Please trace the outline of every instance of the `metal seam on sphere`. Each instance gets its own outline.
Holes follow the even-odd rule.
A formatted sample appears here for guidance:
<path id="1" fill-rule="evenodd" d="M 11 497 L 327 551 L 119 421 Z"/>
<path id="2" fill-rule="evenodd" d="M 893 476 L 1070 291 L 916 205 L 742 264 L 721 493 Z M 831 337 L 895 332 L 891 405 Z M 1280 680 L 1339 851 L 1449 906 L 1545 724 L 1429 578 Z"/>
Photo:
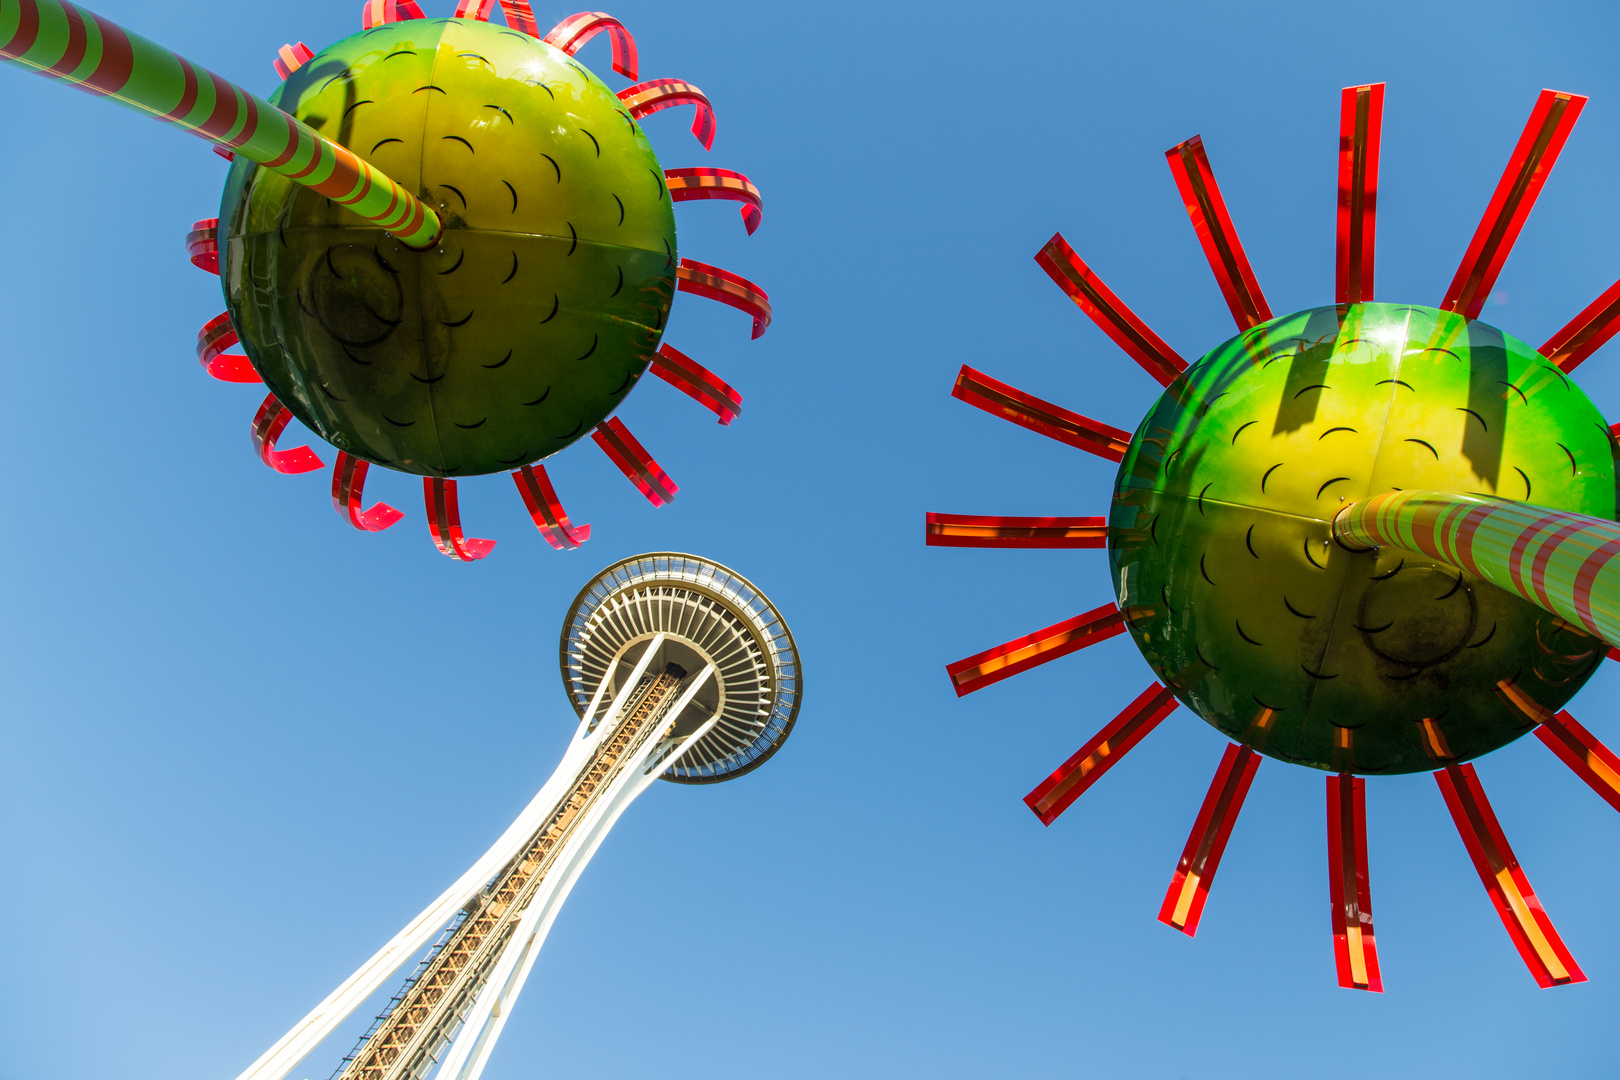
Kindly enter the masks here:
<path id="1" fill-rule="evenodd" d="M 436 214 L 387 176 L 276 107 L 215 74 L 67 0 L 0 0 L 0 57 L 190 131 L 312 189 L 396 235 L 411 248 L 427 248 L 437 241 L 442 227 Z"/>

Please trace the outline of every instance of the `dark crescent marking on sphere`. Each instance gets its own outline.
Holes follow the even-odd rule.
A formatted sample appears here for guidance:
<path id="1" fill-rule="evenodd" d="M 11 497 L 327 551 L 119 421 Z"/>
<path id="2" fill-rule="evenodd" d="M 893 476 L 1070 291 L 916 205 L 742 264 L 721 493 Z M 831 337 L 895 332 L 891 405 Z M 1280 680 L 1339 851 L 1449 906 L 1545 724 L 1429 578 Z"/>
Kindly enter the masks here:
<path id="1" fill-rule="evenodd" d="M 577 363 L 589 358 L 597 349 L 599 342 L 599 335 L 593 332 L 593 341 L 592 345 L 585 354 L 578 358 L 573 362 Z"/>
<path id="2" fill-rule="evenodd" d="M 386 421 L 395 426 L 402 427 L 414 426 L 415 421 L 402 422 L 394 420 L 385 413 L 381 413 Z"/>
<path id="3" fill-rule="evenodd" d="M 1309 391 L 1317 389 L 1332 389 L 1328 384 L 1314 384 L 1301 388 L 1294 396 L 1294 400 L 1300 396 Z"/>
<path id="4" fill-rule="evenodd" d="M 363 302 L 363 306 L 379 321 L 391 327 L 398 326 L 403 322 L 403 318 L 390 320 L 376 311 L 368 302 Z"/>
<path id="5" fill-rule="evenodd" d="M 1571 388 L 1570 382 L 1564 372 L 1555 365 L 1547 365 L 1562 381 L 1566 390 Z"/>
<path id="6" fill-rule="evenodd" d="M 1200 514 L 1204 515 L 1204 496 L 1208 489 L 1212 486 L 1212 482 L 1205 485 L 1198 497 L 1198 506 Z"/>
<path id="7" fill-rule="evenodd" d="M 319 318 L 305 305 L 300 288 L 295 288 L 295 298 L 299 306 L 304 313 L 312 318 Z"/>
<path id="8" fill-rule="evenodd" d="M 372 99 L 366 99 L 364 100 L 358 101 L 348 107 L 343 113 L 343 117 L 347 118 L 350 113 L 361 105 L 375 103 Z"/>
<path id="9" fill-rule="evenodd" d="M 500 368 L 510 361 L 513 353 L 510 349 L 503 359 L 496 363 L 488 365 L 481 365 L 483 368 L 492 370 Z"/>
<path id="10" fill-rule="evenodd" d="M 503 180 L 502 183 L 507 186 L 512 198 L 512 207 L 511 212 L 515 213 L 518 203 L 518 197 L 515 188 L 508 182 Z"/>
<path id="11" fill-rule="evenodd" d="M 570 257 L 577 248 L 578 239 L 577 232 L 571 222 L 567 222 L 571 235 L 571 245 L 569 251 L 565 254 Z"/>
<path id="12" fill-rule="evenodd" d="M 480 427 L 487 422 L 487 416 L 476 423 L 472 424 L 462 424 L 458 422 L 455 422 L 455 426 L 462 429 L 469 430 L 475 429 Z"/>
<path id="13" fill-rule="evenodd" d="M 531 407 L 539 404 L 545 401 L 551 392 L 551 388 L 549 385 L 547 389 L 539 398 L 526 402 L 521 403 L 526 407 Z"/>
<path id="14" fill-rule="evenodd" d="M 1399 379 L 1386 379 L 1379 382 L 1374 385 L 1394 384 L 1403 386 L 1415 392 L 1415 388 L 1411 384 Z"/>
<path id="15" fill-rule="evenodd" d="M 1355 630 L 1368 634 L 1374 634 L 1384 632 L 1393 626 L 1393 620 L 1380 627 L 1373 628 L 1365 627 L 1355 623 L 1352 624 Z"/>
<path id="16" fill-rule="evenodd" d="M 362 360 L 353 354 L 347 346 L 341 346 L 342 350 L 348 358 L 355 363 L 364 366 L 369 366 L 373 361 Z"/>
<path id="17" fill-rule="evenodd" d="M 1409 443 L 1414 443 L 1430 450 L 1437 461 L 1439 458 L 1438 451 L 1429 443 L 1421 439 L 1409 438 L 1404 440 Z"/>
<path id="18" fill-rule="evenodd" d="M 1309 619 L 1313 619 L 1317 616 L 1304 613 L 1294 608 L 1285 595 L 1283 597 L 1285 606 L 1289 612 L 1300 618 Z"/>
<path id="19" fill-rule="evenodd" d="M 458 255 L 457 261 L 451 268 L 438 272 L 440 276 L 447 275 L 457 270 L 463 262 L 465 257 L 465 251 L 463 248 Z"/>
<path id="20" fill-rule="evenodd" d="M 1468 648 L 1479 648 L 1485 645 L 1493 638 L 1497 628 L 1497 623 L 1493 622 L 1492 628 L 1483 639 L 1476 643 L 1472 643 L 1466 646 Z"/>
<path id="21" fill-rule="evenodd" d="M 1255 526 L 1253 523 L 1247 531 L 1245 540 L 1246 546 L 1252 556 L 1257 559 L 1259 558 L 1252 545 L 1252 536 Z"/>
<path id="22" fill-rule="evenodd" d="M 1506 386 L 1518 393 L 1524 403 L 1528 405 L 1528 399 L 1522 390 L 1513 383 L 1499 380 L 1497 384 Z"/>
<path id="23" fill-rule="evenodd" d="M 1304 551 L 1308 559 L 1313 565 L 1319 569 L 1327 569 L 1324 565 L 1316 562 L 1311 552 L 1311 540 L 1307 537 L 1304 542 Z"/>
<path id="24" fill-rule="evenodd" d="M 1327 429 L 1319 438 L 1319 442 L 1329 434 L 1342 431 L 1347 431 L 1353 433 L 1357 433 L 1355 428 L 1343 426 Z"/>
<path id="25" fill-rule="evenodd" d="M 1167 455 L 1162 463 L 1162 467 L 1167 471 L 1171 462 L 1177 456 L 1184 452 L 1185 446 L 1178 447 Z"/>
<path id="26" fill-rule="evenodd" d="M 583 427 L 583 420 L 570 432 L 558 438 L 569 439 L 577 436 Z"/>
<path id="27" fill-rule="evenodd" d="M 502 283 L 503 284 L 509 283 L 515 276 L 518 269 L 518 257 L 515 251 L 512 253 L 513 259 L 512 269 Z"/>
<path id="28" fill-rule="evenodd" d="M 624 276 L 622 266 L 618 268 L 618 282 L 610 297 L 616 297 L 622 289 L 624 282 Z"/>
<path id="29" fill-rule="evenodd" d="M 479 54 L 472 52 L 463 52 L 456 54 L 458 58 L 472 57 L 478 59 L 493 69 L 493 66 L 487 59 Z"/>
<path id="30" fill-rule="evenodd" d="M 591 72 L 575 61 L 571 60 L 567 63 L 589 79 L 591 76 Z"/>
<path id="31" fill-rule="evenodd" d="M 1155 515 L 1150 524 L 1150 536 L 1155 546 L 1159 546 L 1159 542 L 1156 533 L 1157 523 L 1161 515 Z"/>
<path id="32" fill-rule="evenodd" d="M 544 81 L 536 80 L 524 80 L 527 85 L 536 86 L 546 91 L 551 98 L 555 101 L 555 94 Z"/>
<path id="33" fill-rule="evenodd" d="M 333 394 L 324 383 L 320 383 L 320 387 L 325 395 L 330 399 L 336 402 L 344 403 L 350 399 L 344 398 L 340 398 Z"/>
<path id="34" fill-rule="evenodd" d="M 1564 451 L 1569 458 L 1572 468 L 1572 476 L 1578 475 L 1578 470 L 1574 456 L 1567 446 L 1561 443 L 1556 443 L 1560 449 Z"/>
<path id="35" fill-rule="evenodd" d="M 1525 484 L 1526 488 L 1526 500 L 1530 500 L 1532 487 L 1529 477 L 1525 474 L 1523 470 L 1515 466 L 1515 471 L 1519 473 Z"/>
<path id="36" fill-rule="evenodd" d="M 443 141 L 456 141 L 467 147 L 471 153 L 476 153 L 474 148 L 468 140 L 462 137 L 453 135 L 441 136 Z"/>
<path id="37" fill-rule="evenodd" d="M 386 271 L 397 276 L 399 271 L 390 265 L 382 255 L 378 247 L 374 244 L 374 255 L 377 261 Z"/>
<path id="38" fill-rule="evenodd" d="M 324 255 L 324 260 L 330 273 L 335 277 L 341 279 L 342 275 L 337 271 L 332 261 L 331 256 L 334 249 L 329 246 Z"/>
<path id="39" fill-rule="evenodd" d="M 1208 661 L 1203 655 L 1197 643 L 1194 641 L 1194 651 L 1200 661 L 1213 671 L 1220 671 L 1221 669 Z"/>
<path id="40" fill-rule="evenodd" d="M 612 195 L 618 205 L 619 209 L 619 220 L 618 224 L 622 226 L 625 219 L 625 207 L 623 201 L 615 194 Z"/>
<path id="41" fill-rule="evenodd" d="M 373 155 L 380 147 L 389 143 L 403 143 L 404 139 L 394 138 L 385 138 L 374 145 L 372 151 Z"/>
<path id="42" fill-rule="evenodd" d="M 411 56 L 415 55 L 415 49 L 404 49 L 402 50 L 397 50 L 383 57 L 385 61 L 394 57 L 402 55 Z"/>
<path id="43" fill-rule="evenodd" d="M 1471 409 L 1464 407 L 1457 407 L 1457 411 L 1462 411 L 1472 416 L 1480 422 L 1484 430 L 1488 432 L 1488 426 L 1482 416 L 1477 412 Z"/>
<path id="44" fill-rule="evenodd" d="M 1285 711 L 1280 707 L 1275 707 L 1268 704 L 1251 693 L 1251 698 L 1264 709 L 1276 712 Z"/>
<path id="45" fill-rule="evenodd" d="M 1206 554 L 1200 554 L 1200 572 L 1206 582 L 1215 587 L 1215 584 L 1208 574 L 1205 564 Z"/>
<path id="46" fill-rule="evenodd" d="M 340 72 L 327 80 L 322 86 L 321 93 L 334 82 L 344 79 L 352 77 L 352 71 L 346 65 Z"/>
<path id="47" fill-rule="evenodd" d="M 617 395 L 624 391 L 634 380 L 635 376 L 634 369 L 627 369 L 627 373 L 624 381 L 619 388 L 612 392 L 613 395 Z"/>
<path id="48" fill-rule="evenodd" d="M 283 221 L 278 226 L 278 236 L 283 247 L 290 247 L 285 238 L 285 222 Z"/>
<path id="49" fill-rule="evenodd" d="M 583 128 L 578 128 L 581 132 L 591 139 L 595 148 L 596 157 L 600 158 L 601 152 L 599 141 L 587 130 Z"/>
<path id="50" fill-rule="evenodd" d="M 1391 681 L 1408 681 L 1422 674 L 1422 668 L 1418 668 L 1410 674 L 1406 675 L 1390 675 L 1386 674 L 1382 676 Z"/>
<path id="51" fill-rule="evenodd" d="M 1264 647 L 1263 644 L 1251 638 L 1246 634 L 1241 626 L 1240 621 L 1234 619 L 1234 623 L 1238 634 L 1247 642 L 1258 647 Z"/>
<path id="52" fill-rule="evenodd" d="M 1312 671 L 1302 663 L 1301 667 L 1308 675 L 1314 679 L 1324 681 L 1339 677 L 1339 674 L 1325 675 Z"/>
<path id="53" fill-rule="evenodd" d="M 1463 581 L 1463 573 L 1459 571 L 1457 580 L 1449 590 L 1444 594 L 1436 599 L 1439 600 L 1447 600 L 1461 588 Z"/>
<path id="54" fill-rule="evenodd" d="M 1252 420 L 1240 426 L 1234 433 L 1231 440 L 1231 444 L 1234 445 L 1239 434 L 1248 427 L 1258 422 L 1257 420 Z"/>
<path id="55" fill-rule="evenodd" d="M 458 321 L 450 322 L 441 321 L 441 325 L 451 328 L 459 327 L 467 324 L 473 316 L 474 312 L 470 310 L 468 315 Z"/>
<path id="56" fill-rule="evenodd" d="M 467 201 L 463 193 L 457 188 L 448 184 L 440 185 L 455 194 L 463 203 L 464 210 L 467 209 Z"/>
<path id="57" fill-rule="evenodd" d="M 432 84 L 428 84 L 412 92 L 413 94 L 422 92 L 426 90 L 434 90 L 439 92 L 448 96 L 448 93 L 442 88 Z"/>
<path id="58" fill-rule="evenodd" d="M 1385 574 L 1370 576 L 1369 580 L 1376 581 L 1386 580 L 1393 577 L 1404 568 L 1404 558 L 1403 556 L 1397 566 Z"/>
<path id="59" fill-rule="evenodd" d="M 1454 359 L 1459 359 L 1456 353 L 1449 349 L 1438 347 L 1430 347 L 1420 351 L 1423 353 L 1432 352 L 1439 352 L 1444 353 L 1450 356 Z"/>
<path id="60" fill-rule="evenodd" d="M 426 378 L 418 376 L 411 372 L 409 376 L 420 383 L 431 385 L 441 380 L 446 376 L 447 371 L 435 377 Z"/>
<path id="61" fill-rule="evenodd" d="M 663 240 L 666 248 L 666 265 L 673 265 L 673 253 L 670 247 L 668 239 L 667 238 Z"/>
<path id="62" fill-rule="evenodd" d="M 491 109 L 501 112 L 511 122 L 515 124 L 515 121 L 510 113 L 503 108 L 497 105 L 485 105 L 484 108 Z"/>
<path id="63" fill-rule="evenodd" d="M 1338 343 L 1336 350 L 1340 350 L 1347 349 L 1351 346 L 1369 340 L 1365 338 L 1358 337 L 1358 338 L 1349 339 L 1343 342 Z"/>
<path id="64" fill-rule="evenodd" d="M 663 176 L 649 167 L 649 171 L 652 175 L 658 188 L 660 201 L 661 201 L 664 193 L 665 180 Z"/>
<path id="65" fill-rule="evenodd" d="M 549 155 L 542 153 L 541 156 L 546 158 L 546 160 L 552 164 L 556 173 L 556 179 L 559 184 L 561 179 L 560 165 Z"/>
<path id="66" fill-rule="evenodd" d="M 560 303 L 560 299 L 557 294 L 554 294 L 554 305 L 550 314 L 539 323 L 542 325 L 548 323 L 555 317 L 558 312 Z"/>
<path id="67" fill-rule="evenodd" d="M 513 465 L 520 464 L 528 460 L 531 455 L 526 452 L 513 459 L 496 459 L 504 465 Z"/>
<path id="68" fill-rule="evenodd" d="M 1266 485 L 1271 474 L 1278 468 L 1282 467 L 1283 463 L 1279 462 L 1268 469 L 1262 477 L 1261 488 L 1263 494 L 1266 490 Z"/>
<path id="69" fill-rule="evenodd" d="M 526 43 L 532 43 L 533 38 L 509 29 L 500 29 L 500 33 L 507 36 L 512 36 L 517 39 Z"/>
<path id="70" fill-rule="evenodd" d="M 1170 614 L 1173 615 L 1177 612 L 1169 602 L 1167 592 L 1167 585 L 1161 585 L 1161 598 Z"/>

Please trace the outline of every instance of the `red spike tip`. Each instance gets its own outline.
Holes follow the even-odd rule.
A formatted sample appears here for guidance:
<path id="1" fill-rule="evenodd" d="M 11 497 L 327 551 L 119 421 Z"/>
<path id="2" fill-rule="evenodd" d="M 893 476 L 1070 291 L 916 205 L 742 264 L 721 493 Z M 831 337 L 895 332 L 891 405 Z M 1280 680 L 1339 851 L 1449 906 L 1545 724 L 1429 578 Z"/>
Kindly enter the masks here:
<path id="1" fill-rule="evenodd" d="M 729 425 L 740 413 L 742 398 L 734 389 L 702 366 L 666 343 L 662 344 L 649 365 L 654 374 L 717 415 L 719 425 Z"/>
<path id="2" fill-rule="evenodd" d="M 416 0 L 365 0 L 362 13 L 362 29 L 371 29 L 380 25 L 410 19 L 423 19 L 425 15 Z"/>
<path id="3" fill-rule="evenodd" d="M 1158 682 L 1154 683 L 1026 797 L 1024 801 L 1044 824 L 1048 826 L 1142 739 L 1177 708 L 1179 703 L 1172 692 Z"/>
<path id="4" fill-rule="evenodd" d="M 431 534 L 435 545 L 446 556 L 465 562 L 480 560 L 488 555 L 497 544 L 495 540 L 464 537 L 460 521 L 457 492 L 457 483 L 454 479 L 423 477 L 425 507 Z"/>
<path id="5" fill-rule="evenodd" d="M 285 80 L 315 55 L 302 41 L 295 44 L 284 44 L 280 49 L 273 65 L 279 77 Z"/>
<path id="6" fill-rule="evenodd" d="M 300 474 L 322 468 L 324 463 L 307 445 L 281 451 L 275 449 L 275 443 L 293 417 L 291 411 L 272 394 L 268 394 L 255 415 L 250 428 L 250 437 L 257 455 L 266 466 L 282 474 Z"/>
<path id="7" fill-rule="evenodd" d="M 1326 777 L 1330 889 L 1336 965 L 1340 987 L 1383 992 L 1371 912 L 1366 840 L 1364 781 L 1347 773 Z"/>
<path id="8" fill-rule="evenodd" d="M 1067 410 L 994 379 L 964 365 L 952 390 L 952 396 L 994 415 L 1066 444 L 1115 462 L 1121 461 L 1131 441 L 1129 433 Z"/>
<path id="9" fill-rule="evenodd" d="M 942 514 L 930 512 L 926 516 L 926 546 L 992 548 L 1104 548 L 1107 542 L 1107 522 L 1105 517 L 1002 517 Z"/>
<path id="10" fill-rule="evenodd" d="M 369 468 L 369 462 L 340 450 L 334 465 L 332 489 L 333 504 L 338 513 L 355 528 L 364 531 L 377 532 L 387 529 L 402 519 L 404 515 L 388 504 L 379 502 L 368 510 L 362 511 L 364 481 Z"/>
<path id="11" fill-rule="evenodd" d="M 1342 92 L 1338 192 L 1336 280 L 1336 304 L 1346 304 L 1372 301 L 1374 293 L 1376 210 L 1384 83 L 1345 88 Z"/>
<path id="12" fill-rule="evenodd" d="M 201 219 L 194 223 L 186 238 L 186 246 L 188 258 L 193 265 L 217 276 L 219 274 L 217 233 L 218 218 Z"/>
<path id="13" fill-rule="evenodd" d="M 222 381 L 238 383 L 262 383 L 261 379 L 245 355 L 225 352 L 230 346 L 238 344 L 238 337 L 227 312 L 208 321 L 198 332 L 196 352 L 200 364 L 211 376 Z"/>
<path id="14" fill-rule="evenodd" d="M 1113 602 L 1078 616 L 948 665 L 946 671 L 959 698 L 984 687 L 1117 635 L 1125 630 L 1125 615 Z"/>
<path id="15" fill-rule="evenodd" d="M 593 431 L 592 438 L 622 472 L 656 508 L 670 503 L 678 491 L 678 487 L 628 430 L 618 418 L 610 418 Z"/>
<path id="16" fill-rule="evenodd" d="M 546 541 L 557 550 L 576 549 L 589 539 L 591 531 L 589 523 L 574 527 L 562 507 L 543 465 L 525 466 L 511 474 L 532 519 Z"/>
<path id="17" fill-rule="evenodd" d="M 631 80 L 638 79 L 638 55 L 633 37 L 618 19 L 601 12 L 583 12 L 571 16 L 556 25 L 542 40 L 571 56 L 576 54 L 583 45 L 599 33 L 608 32 L 612 45 L 612 67 Z"/>
<path id="18" fill-rule="evenodd" d="M 1060 234 L 1055 234 L 1035 257 L 1038 264 L 1087 316 L 1161 385 L 1168 387 L 1187 366 L 1185 361 L 1147 326 L 1103 283 Z"/>
<path id="19" fill-rule="evenodd" d="M 758 188 L 743 174 L 731 170 L 716 168 L 698 167 L 681 169 L 665 170 L 664 176 L 672 202 L 717 199 L 726 199 L 742 203 L 740 210 L 748 235 L 754 234 L 762 218 L 762 198 Z"/>
<path id="20" fill-rule="evenodd" d="M 768 295 L 757 285 L 740 276 L 694 260 L 682 258 L 677 269 L 677 286 L 680 290 L 721 302 L 753 316 L 752 339 L 761 337 L 771 323 L 773 314 Z"/>
<path id="21" fill-rule="evenodd" d="M 1195 936 L 1213 879 L 1261 759 L 1251 748 L 1229 743 L 1206 795 L 1175 871 L 1158 916 L 1159 921 L 1190 936 Z"/>
<path id="22" fill-rule="evenodd" d="M 656 79 L 640 83 L 621 91 L 617 95 L 626 106 L 632 117 L 639 119 L 656 112 L 683 104 L 692 104 L 697 108 L 691 132 L 707 150 L 711 149 L 717 130 L 716 118 L 710 101 L 700 89 L 684 80 L 674 79 Z"/>
<path id="23" fill-rule="evenodd" d="M 1256 280 L 1214 177 L 1200 136 L 1195 136 L 1165 153 L 1187 212 L 1226 301 L 1240 331 L 1270 320 L 1273 316 Z"/>

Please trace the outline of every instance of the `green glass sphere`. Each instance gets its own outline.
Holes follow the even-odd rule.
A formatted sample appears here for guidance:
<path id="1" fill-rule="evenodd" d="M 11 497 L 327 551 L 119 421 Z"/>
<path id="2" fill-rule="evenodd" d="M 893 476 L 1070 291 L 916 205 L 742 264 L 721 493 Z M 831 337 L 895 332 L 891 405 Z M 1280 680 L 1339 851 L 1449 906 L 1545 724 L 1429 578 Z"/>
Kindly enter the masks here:
<path id="1" fill-rule="evenodd" d="M 658 345 L 674 291 L 677 254 L 674 218 L 661 167 L 640 127 L 606 84 L 571 57 L 525 34 L 471 19 L 411 20 L 384 24 L 333 44 L 292 73 L 271 101 L 372 164 L 433 206 L 445 224 L 441 241 L 430 250 L 415 252 L 311 190 L 238 158 L 230 172 L 221 209 L 221 262 L 229 313 L 256 372 L 299 420 L 336 447 L 377 464 L 427 476 L 463 476 L 509 470 L 547 457 L 579 438 L 610 413 L 640 378 Z"/>
<path id="2" fill-rule="evenodd" d="M 1118 474 L 1110 522 L 1110 558 L 1120 605 L 1144 657 L 1180 700 L 1221 731 L 1272 757 L 1335 772 L 1396 773 L 1433 769 L 1440 760 L 1467 760 L 1502 746 L 1534 725 L 1507 700 L 1514 691 L 1555 710 L 1572 697 L 1606 654 L 1602 642 L 1541 609 L 1469 575 L 1406 551 L 1349 551 L 1333 540 L 1332 520 L 1344 506 L 1377 493 L 1421 489 L 1484 493 L 1613 520 L 1616 508 L 1614 442 L 1599 412 L 1573 383 L 1535 350 L 1485 323 L 1429 308 L 1369 303 L 1310 310 L 1273 319 L 1226 342 L 1200 359 L 1168 388 L 1138 428 Z"/>

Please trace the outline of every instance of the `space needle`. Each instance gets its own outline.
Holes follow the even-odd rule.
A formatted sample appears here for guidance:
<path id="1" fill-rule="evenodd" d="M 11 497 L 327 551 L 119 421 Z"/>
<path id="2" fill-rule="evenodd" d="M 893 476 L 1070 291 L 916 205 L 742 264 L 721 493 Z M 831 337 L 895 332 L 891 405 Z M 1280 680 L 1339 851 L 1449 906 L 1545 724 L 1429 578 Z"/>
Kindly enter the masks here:
<path id="1" fill-rule="evenodd" d="M 711 560 L 678 553 L 654 553 L 625 559 L 601 572 L 577 596 L 564 620 L 560 648 L 562 678 L 579 723 L 559 766 L 507 830 L 463 875 L 239 1076 L 238 1080 L 281 1080 L 412 958 L 416 967 L 335 1071 L 332 1080 L 474 1080 L 483 1069 L 565 898 L 619 816 L 656 779 L 702 785 L 731 779 L 757 768 L 781 746 L 793 727 L 801 699 L 802 677 L 793 636 L 774 605 L 746 578 Z"/>

